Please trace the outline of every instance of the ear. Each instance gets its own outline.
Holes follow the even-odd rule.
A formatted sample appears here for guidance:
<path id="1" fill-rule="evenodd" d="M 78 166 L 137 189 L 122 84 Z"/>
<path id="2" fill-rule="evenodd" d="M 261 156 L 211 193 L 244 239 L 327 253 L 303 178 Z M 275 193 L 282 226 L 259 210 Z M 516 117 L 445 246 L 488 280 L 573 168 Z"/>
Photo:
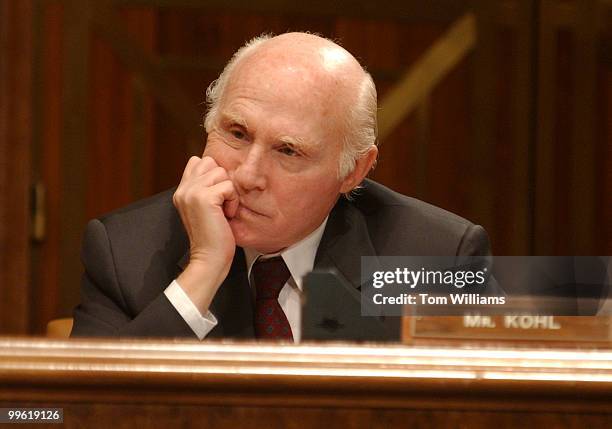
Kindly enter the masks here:
<path id="1" fill-rule="evenodd" d="M 369 172 L 377 159 L 378 149 L 376 146 L 372 146 L 367 153 L 356 160 L 354 169 L 342 182 L 340 190 L 341 193 L 348 193 L 360 184 Z"/>

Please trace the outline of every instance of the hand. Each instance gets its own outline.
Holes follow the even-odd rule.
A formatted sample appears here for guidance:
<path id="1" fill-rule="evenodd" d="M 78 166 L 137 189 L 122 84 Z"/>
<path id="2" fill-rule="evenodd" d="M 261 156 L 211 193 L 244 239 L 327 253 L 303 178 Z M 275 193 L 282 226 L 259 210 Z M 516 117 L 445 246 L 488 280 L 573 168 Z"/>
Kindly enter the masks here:
<path id="1" fill-rule="evenodd" d="M 239 202 L 237 193 L 228 175 L 227 171 L 218 165 L 213 158 L 206 156 L 202 158 L 192 156 L 186 166 L 180 183 L 173 197 L 174 204 L 178 211 L 190 241 L 190 259 L 188 265 L 177 280 L 202 314 L 206 312 L 218 288 L 228 274 L 235 253 L 235 240 L 228 221 L 235 215 Z"/>

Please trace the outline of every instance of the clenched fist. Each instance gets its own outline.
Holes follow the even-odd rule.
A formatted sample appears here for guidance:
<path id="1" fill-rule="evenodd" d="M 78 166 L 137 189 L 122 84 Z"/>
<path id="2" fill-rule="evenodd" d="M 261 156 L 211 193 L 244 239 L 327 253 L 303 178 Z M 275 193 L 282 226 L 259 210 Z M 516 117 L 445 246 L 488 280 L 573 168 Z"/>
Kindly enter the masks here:
<path id="1" fill-rule="evenodd" d="M 226 170 L 218 165 L 213 158 L 206 156 L 201 158 L 194 156 L 189 159 L 178 187 L 173 197 L 174 204 L 178 211 L 190 241 L 190 261 L 177 280 L 180 285 L 203 315 L 206 312 L 218 288 L 228 274 L 235 252 L 235 240 L 228 221 L 234 216 L 239 204 L 238 195 Z"/>

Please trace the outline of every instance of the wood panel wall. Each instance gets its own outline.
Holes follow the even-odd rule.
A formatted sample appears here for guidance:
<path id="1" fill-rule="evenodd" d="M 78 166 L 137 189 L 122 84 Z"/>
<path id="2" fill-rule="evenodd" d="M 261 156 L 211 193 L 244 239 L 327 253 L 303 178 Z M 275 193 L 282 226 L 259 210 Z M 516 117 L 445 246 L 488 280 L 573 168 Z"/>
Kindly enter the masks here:
<path id="1" fill-rule="evenodd" d="M 16 2 L 8 0 L 0 0 L 0 7 L 0 332 L 19 333 L 28 331 L 31 297 L 29 290 L 29 270 L 30 266 L 29 235 L 30 230 L 28 205 L 29 201 L 30 165 L 30 155 L 32 111 L 31 99 L 32 89 L 30 82 L 32 71 L 32 2 L 28 0 Z"/>
<path id="2" fill-rule="evenodd" d="M 484 225 L 489 232 L 495 254 L 612 254 L 612 172 L 612 14 L 609 2 L 594 0 L 433 1 L 391 1 L 385 7 L 363 0 L 287 4 L 283 2 L 126 0 L 34 0 L 29 22 L 33 22 L 32 132 L 32 181 L 46 184 L 46 238 L 25 248 L 17 277 L 26 285 L 21 295 L 33 310 L 19 329 L 41 332 L 47 320 L 68 315 L 78 300 L 80 269 L 78 251 L 85 220 L 177 184 L 187 158 L 202 151 L 205 138 L 200 125 L 205 90 L 235 50 L 248 39 L 263 32 L 310 30 L 339 41 L 367 67 L 376 80 L 380 99 L 450 25 L 466 11 L 474 12 L 477 22 L 477 46 L 381 144 L 381 154 L 374 178 L 401 192 L 429 201 Z M 26 177 L 20 183 L 23 212 L 28 185 Z M 15 294 L 14 287 L 2 286 L 0 294 Z M 2 199 L 0 214 L 8 211 L 7 199 Z M 25 237 L 23 228 L 12 237 Z"/>

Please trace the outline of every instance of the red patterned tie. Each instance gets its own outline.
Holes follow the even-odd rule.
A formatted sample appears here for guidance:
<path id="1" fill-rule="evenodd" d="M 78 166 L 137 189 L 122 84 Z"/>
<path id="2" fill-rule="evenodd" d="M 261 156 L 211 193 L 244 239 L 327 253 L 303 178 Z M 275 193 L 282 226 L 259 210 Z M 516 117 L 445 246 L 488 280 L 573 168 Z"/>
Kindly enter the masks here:
<path id="1" fill-rule="evenodd" d="M 281 256 L 268 259 L 258 259 L 255 263 L 252 270 L 253 280 L 255 284 L 256 292 L 255 315 L 255 333 L 257 338 L 270 339 L 280 339 L 293 340 L 291 328 L 284 312 L 278 302 L 278 297 L 281 290 L 291 275 Z"/>

